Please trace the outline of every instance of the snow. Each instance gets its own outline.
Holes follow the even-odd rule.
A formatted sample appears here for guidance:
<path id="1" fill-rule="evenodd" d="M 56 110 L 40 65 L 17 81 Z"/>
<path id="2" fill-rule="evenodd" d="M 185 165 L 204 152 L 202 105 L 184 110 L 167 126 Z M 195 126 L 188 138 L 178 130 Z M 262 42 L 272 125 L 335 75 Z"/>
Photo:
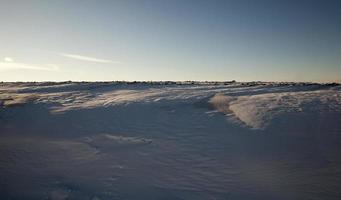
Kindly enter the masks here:
<path id="1" fill-rule="evenodd" d="M 80 83 L 71 82 L 55 83 L 0 83 L 0 197 L 7 199 L 39 199 L 43 198 L 56 199 L 321 199 L 339 199 L 341 195 L 341 161 L 339 157 L 341 150 L 341 87 L 336 84 L 280 83 L 231 83 L 225 84 L 192 82 L 176 83 L 138 83 L 130 84 L 122 82 Z"/>

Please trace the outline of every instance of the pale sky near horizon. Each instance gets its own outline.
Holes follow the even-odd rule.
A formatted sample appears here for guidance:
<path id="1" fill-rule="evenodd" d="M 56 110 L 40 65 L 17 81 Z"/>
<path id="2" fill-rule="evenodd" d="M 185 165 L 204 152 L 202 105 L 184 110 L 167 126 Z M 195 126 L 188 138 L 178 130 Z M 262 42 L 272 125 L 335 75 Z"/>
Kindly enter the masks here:
<path id="1" fill-rule="evenodd" d="M 295 1 L 265 0 L 256 1 L 252 0 L 136 0 L 106 1 L 44 0 L 0 0 L 0 81 L 56 81 L 73 80 L 77 81 L 126 80 L 227 80 L 250 81 L 256 80 L 269 81 L 286 81 L 341 82 L 341 2 L 332 0 L 299 0 Z"/>

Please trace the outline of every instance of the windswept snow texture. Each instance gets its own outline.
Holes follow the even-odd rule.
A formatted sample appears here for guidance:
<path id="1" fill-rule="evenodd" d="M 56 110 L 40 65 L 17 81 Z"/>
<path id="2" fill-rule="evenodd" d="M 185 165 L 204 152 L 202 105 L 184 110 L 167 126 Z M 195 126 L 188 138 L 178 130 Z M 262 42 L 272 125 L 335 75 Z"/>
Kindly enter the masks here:
<path id="1" fill-rule="evenodd" d="M 240 83 L 218 84 L 155 84 L 137 83 L 133 84 L 119 83 L 0 83 L 0 199 L 88 199 L 92 200 L 121 199 L 133 200 L 150 199 L 227 199 L 231 200 L 252 199 L 298 200 L 305 199 L 341 199 L 341 87 L 336 84 L 325 85 L 315 84 Z"/>

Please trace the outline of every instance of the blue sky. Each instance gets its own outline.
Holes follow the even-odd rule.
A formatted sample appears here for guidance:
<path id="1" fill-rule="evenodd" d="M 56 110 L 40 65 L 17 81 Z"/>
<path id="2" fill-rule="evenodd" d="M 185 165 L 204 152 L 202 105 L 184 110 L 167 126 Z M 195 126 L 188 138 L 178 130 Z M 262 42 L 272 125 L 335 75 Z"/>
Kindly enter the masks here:
<path id="1" fill-rule="evenodd" d="M 15 81 L 110 80 L 227 80 L 250 81 L 254 80 L 275 81 L 312 81 L 316 82 L 341 81 L 341 2 L 328 0 L 303 0 L 291 1 L 269 0 L 203 1 L 195 0 L 119 1 L 29 1 L 1 0 L 0 5 L 0 81 Z"/>

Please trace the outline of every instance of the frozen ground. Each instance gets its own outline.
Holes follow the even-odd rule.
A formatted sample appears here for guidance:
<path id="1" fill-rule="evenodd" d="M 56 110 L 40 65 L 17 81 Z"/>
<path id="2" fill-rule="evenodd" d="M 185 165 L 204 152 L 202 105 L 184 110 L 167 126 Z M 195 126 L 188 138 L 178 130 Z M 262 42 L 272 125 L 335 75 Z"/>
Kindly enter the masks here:
<path id="1" fill-rule="evenodd" d="M 75 83 L 0 83 L 0 199 L 90 199 L 94 200 L 119 199 L 205 199 L 273 199 L 277 200 L 328 199 L 341 199 L 341 85 L 255 83 L 249 84 L 234 83 L 230 84 L 207 84 L 165 85 L 153 84 Z"/>

